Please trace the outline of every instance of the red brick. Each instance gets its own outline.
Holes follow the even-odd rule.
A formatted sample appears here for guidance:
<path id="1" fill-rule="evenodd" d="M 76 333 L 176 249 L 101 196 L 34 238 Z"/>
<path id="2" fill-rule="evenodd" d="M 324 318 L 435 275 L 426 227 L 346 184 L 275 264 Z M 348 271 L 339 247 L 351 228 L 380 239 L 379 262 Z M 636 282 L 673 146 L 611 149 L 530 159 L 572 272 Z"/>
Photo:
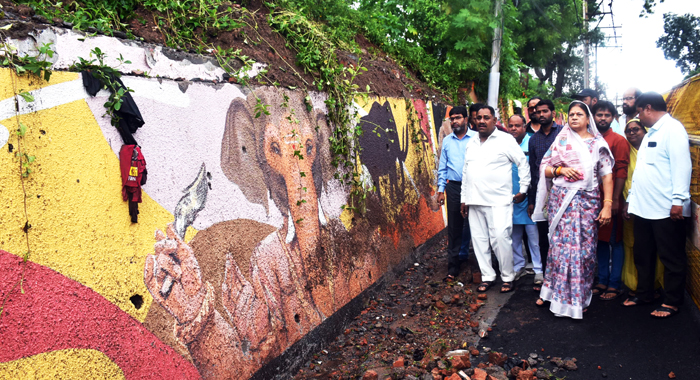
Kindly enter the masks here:
<path id="1" fill-rule="evenodd" d="M 378 373 L 372 370 L 369 370 L 365 372 L 362 377 L 362 380 L 378 380 Z"/>

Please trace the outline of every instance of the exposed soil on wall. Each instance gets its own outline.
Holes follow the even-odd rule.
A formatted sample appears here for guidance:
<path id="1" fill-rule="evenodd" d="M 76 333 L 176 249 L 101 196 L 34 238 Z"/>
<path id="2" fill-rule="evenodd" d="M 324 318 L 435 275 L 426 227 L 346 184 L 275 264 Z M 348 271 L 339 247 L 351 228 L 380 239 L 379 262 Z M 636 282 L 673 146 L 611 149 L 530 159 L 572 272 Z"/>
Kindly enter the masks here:
<path id="1" fill-rule="evenodd" d="M 295 64 L 296 52 L 287 46 L 285 38 L 273 30 L 266 21 L 270 10 L 259 0 L 252 0 L 247 7 L 255 16 L 247 21 L 252 25 L 257 25 L 257 29 L 248 26 L 236 31 L 224 33 L 207 33 L 208 41 L 225 49 L 232 48 L 241 50 L 241 54 L 268 65 L 268 79 L 286 87 L 318 90 L 313 84 L 315 77 Z M 355 39 L 361 49 L 360 57 L 345 51 L 337 51 L 337 56 L 344 65 L 355 65 L 358 61 L 369 70 L 358 76 L 355 83 L 362 89 L 370 85 L 370 95 L 375 96 L 418 98 L 453 103 L 452 99 L 417 80 L 415 74 L 404 68 L 361 35 Z M 25 5 L 19 5 L 9 0 L 0 0 L 2 7 L 0 14 L 0 25 L 9 20 L 19 20 L 23 23 L 16 23 L 5 34 L 11 37 L 18 38 L 26 37 L 31 30 L 44 28 L 48 25 L 66 28 L 72 26 L 59 19 L 49 20 L 35 14 L 31 8 Z M 134 19 L 129 22 L 129 28 L 134 35 L 144 42 L 165 45 L 165 38 L 156 25 L 154 15 L 150 10 L 138 8 Z M 126 37 L 125 33 L 117 32 L 115 36 Z M 242 63 L 232 63 L 234 67 Z M 256 82 L 252 84 L 272 84 Z"/>

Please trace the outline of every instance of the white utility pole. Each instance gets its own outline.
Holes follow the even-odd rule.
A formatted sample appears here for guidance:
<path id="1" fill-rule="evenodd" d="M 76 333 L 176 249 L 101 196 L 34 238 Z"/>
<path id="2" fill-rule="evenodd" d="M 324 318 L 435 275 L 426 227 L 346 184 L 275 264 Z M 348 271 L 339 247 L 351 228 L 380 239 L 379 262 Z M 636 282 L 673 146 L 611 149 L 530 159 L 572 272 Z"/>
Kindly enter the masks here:
<path id="1" fill-rule="evenodd" d="M 487 104 L 495 109 L 498 109 L 498 99 L 500 75 L 500 56 L 502 36 L 503 18 L 501 10 L 502 4 L 502 0 L 496 0 L 495 9 L 495 17 L 498 23 L 494 32 L 494 38 L 492 47 L 491 68 L 489 76 L 489 83 Z"/>
<path id="2" fill-rule="evenodd" d="M 587 5 L 587 0 L 582 0 L 584 32 L 586 33 L 586 37 L 584 41 L 584 88 L 590 88 L 589 80 L 590 76 L 589 48 L 589 44 L 590 42 L 587 35 L 588 33 Z"/>

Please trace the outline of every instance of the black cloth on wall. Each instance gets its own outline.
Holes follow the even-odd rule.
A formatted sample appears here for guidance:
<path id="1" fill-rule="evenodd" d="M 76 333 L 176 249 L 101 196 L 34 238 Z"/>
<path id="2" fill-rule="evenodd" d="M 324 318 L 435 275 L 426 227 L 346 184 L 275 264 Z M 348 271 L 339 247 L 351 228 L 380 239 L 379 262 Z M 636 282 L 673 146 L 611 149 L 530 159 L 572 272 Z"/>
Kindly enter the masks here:
<path id="1" fill-rule="evenodd" d="M 133 98 L 128 91 L 122 96 L 122 104 L 120 110 L 114 112 L 119 118 L 119 127 L 117 128 L 125 145 L 138 145 L 133 135 L 145 123 Z M 93 76 L 91 72 L 84 70 L 81 74 L 84 87 L 89 95 L 94 96 L 98 93 L 100 89 L 104 88 L 105 84 Z M 119 78 L 112 77 L 112 80 L 116 82 L 120 88 L 127 88 Z"/>

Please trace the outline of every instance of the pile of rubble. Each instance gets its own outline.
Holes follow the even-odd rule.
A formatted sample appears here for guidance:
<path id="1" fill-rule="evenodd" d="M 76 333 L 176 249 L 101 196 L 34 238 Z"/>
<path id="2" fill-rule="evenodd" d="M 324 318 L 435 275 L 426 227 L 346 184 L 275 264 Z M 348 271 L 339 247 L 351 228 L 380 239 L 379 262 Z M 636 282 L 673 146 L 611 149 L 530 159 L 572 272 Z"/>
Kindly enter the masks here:
<path id="1" fill-rule="evenodd" d="M 488 294 L 476 294 L 474 283 L 444 282 L 446 262 L 444 241 L 427 248 L 422 259 L 382 292 L 370 300 L 367 306 L 349 327 L 338 336 L 331 346 L 314 355 L 296 375 L 295 379 L 355 379 L 374 380 L 396 379 L 419 380 L 507 380 L 558 379 L 577 369 L 575 358 L 551 357 L 533 353 L 524 358 L 515 353 L 508 356 L 503 348 L 493 350 L 485 346 L 489 332 L 498 327 L 488 325 L 480 310 L 488 301 Z M 473 276 L 469 274 L 459 278 L 465 281 Z"/>

